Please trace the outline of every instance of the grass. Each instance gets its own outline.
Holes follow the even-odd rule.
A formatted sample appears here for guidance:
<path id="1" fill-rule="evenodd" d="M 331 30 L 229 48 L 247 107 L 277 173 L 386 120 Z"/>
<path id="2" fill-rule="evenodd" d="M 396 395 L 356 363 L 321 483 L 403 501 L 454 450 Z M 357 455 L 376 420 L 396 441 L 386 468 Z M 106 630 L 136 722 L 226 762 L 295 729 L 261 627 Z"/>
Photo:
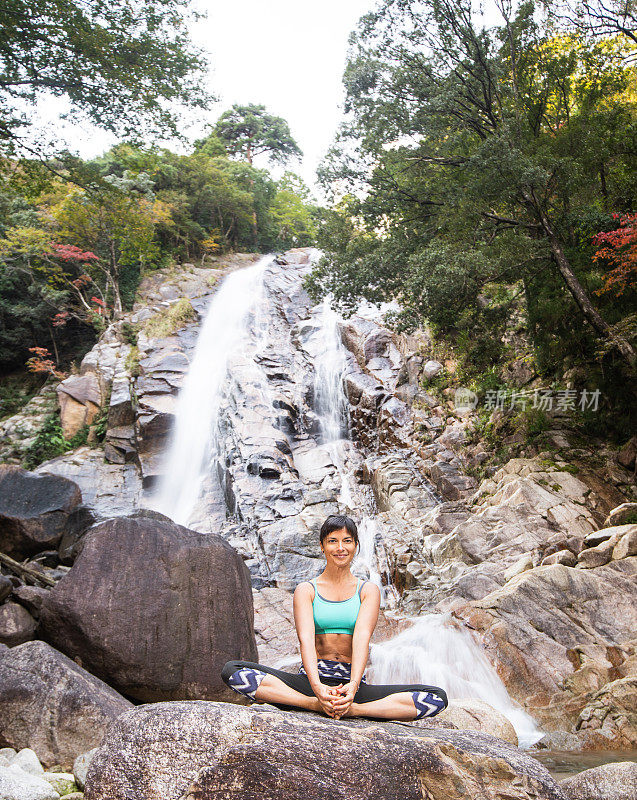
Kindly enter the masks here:
<path id="1" fill-rule="evenodd" d="M 182 298 L 174 303 L 158 312 L 145 322 L 144 329 L 145 334 L 150 338 L 165 338 L 170 336 L 190 322 L 197 320 L 197 314 L 192 306 L 191 302 L 186 298 Z"/>
<path id="2" fill-rule="evenodd" d="M 64 435 L 58 414 L 54 412 L 45 419 L 33 442 L 24 453 L 22 464 L 25 469 L 31 470 L 42 463 L 79 447 L 86 443 L 88 434 L 88 426 L 84 425 L 72 438 L 67 439 Z"/>

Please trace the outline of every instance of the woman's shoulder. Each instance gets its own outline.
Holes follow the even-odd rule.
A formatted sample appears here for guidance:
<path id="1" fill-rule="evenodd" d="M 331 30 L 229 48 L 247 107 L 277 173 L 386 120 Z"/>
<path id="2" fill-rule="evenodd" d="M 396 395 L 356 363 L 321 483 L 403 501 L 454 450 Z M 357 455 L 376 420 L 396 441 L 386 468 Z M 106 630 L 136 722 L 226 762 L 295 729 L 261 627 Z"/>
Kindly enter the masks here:
<path id="1" fill-rule="evenodd" d="M 361 580 L 358 592 L 361 600 L 363 599 L 363 593 L 366 596 L 372 595 L 370 596 L 378 595 L 380 598 L 380 590 L 378 586 L 371 580 Z"/>
<path id="2" fill-rule="evenodd" d="M 315 587 L 313 581 L 302 581 L 295 587 L 294 594 L 308 593 L 312 597 L 314 592 Z"/>

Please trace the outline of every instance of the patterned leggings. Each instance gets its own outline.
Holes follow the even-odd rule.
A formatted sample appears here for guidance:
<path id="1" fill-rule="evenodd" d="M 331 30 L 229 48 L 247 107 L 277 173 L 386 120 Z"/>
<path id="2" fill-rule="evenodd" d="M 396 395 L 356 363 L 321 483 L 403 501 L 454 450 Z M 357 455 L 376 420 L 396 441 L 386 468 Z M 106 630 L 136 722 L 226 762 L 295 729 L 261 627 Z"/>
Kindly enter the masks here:
<path id="1" fill-rule="evenodd" d="M 289 673 L 253 662 L 243 661 L 228 661 L 222 670 L 221 675 L 224 682 L 235 691 L 255 700 L 255 693 L 266 674 L 271 674 L 282 680 L 286 685 L 307 696 L 313 697 L 314 693 L 302 666 L 297 674 Z M 410 692 L 417 712 L 415 719 L 434 716 L 447 707 L 447 696 L 442 688 L 418 684 L 404 685 L 368 685 L 364 676 L 354 698 L 355 703 L 364 703 L 380 699 L 399 692 Z M 327 659 L 318 659 L 318 671 L 322 682 L 332 686 L 350 681 L 351 664 Z M 276 703 L 270 703 L 281 709 L 289 709 L 295 706 Z"/>

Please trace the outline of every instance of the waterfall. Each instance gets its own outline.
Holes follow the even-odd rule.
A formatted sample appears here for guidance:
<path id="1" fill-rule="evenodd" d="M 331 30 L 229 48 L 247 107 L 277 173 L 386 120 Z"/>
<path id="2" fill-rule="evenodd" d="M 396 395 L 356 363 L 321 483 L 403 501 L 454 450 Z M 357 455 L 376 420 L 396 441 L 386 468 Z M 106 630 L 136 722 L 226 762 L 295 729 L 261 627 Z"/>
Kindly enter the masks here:
<path id="1" fill-rule="evenodd" d="M 426 614 L 414 620 L 414 625 L 388 641 L 371 645 L 369 674 L 372 682 L 380 684 L 421 683 L 440 686 L 446 691 L 450 699 L 463 699 L 474 698 L 484 701 L 508 718 L 516 730 L 520 747 L 528 748 L 541 739 L 543 735 L 532 718 L 511 700 L 504 684 L 489 661 L 483 649 L 467 628 L 453 621 L 449 614 Z"/>
<path id="2" fill-rule="evenodd" d="M 364 496 L 347 464 L 349 442 L 349 404 L 344 391 L 343 380 L 347 366 L 347 352 L 342 342 L 339 328 L 340 316 L 331 308 L 331 299 L 328 295 L 318 307 L 315 313 L 319 326 L 315 334 L 315 349 L 314 408 L 318 417 L 322 443 L 326 446 L 340 479 L 339 505 L 356 516 L 363 511 L 358 526 L 360 549 L 353 563 L 353 571 L 363 574 L 380 588 L 383 607 L 396 605 L 398 595 L 387 574 L 384 586 L 379 568 L 379 561 L 386 562 L 382 541 L 375 518 L 376 508 L 373 500 Z"/>
<path id="3" fill-rule="evenodd" d="M 273 260 L 273 256 L 265 256 L 252 266 L 229 274 L 214 296 L 204 319 L 188 372 L 178 396 L 174 423 L 161 481 L 152 502 L 153 508 L 180 524 L 187 525 L 201 491 L 202 482 L 209 473 L 209 465 L 217 449 L 217 423 L 230 359 L 241 347 L 247 338 L 250 315 L 259 313 L 263 290 L 264 272 Z"/>

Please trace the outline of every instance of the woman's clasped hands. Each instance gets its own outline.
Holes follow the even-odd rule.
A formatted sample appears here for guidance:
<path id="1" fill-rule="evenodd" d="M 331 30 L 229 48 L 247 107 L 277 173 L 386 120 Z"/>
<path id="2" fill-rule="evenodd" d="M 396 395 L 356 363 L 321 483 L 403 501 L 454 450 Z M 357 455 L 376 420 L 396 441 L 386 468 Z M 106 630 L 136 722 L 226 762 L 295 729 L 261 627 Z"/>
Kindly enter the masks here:
<path id="1" fill-rule="evenodd" d="M 322 684 L 315 693 L 325 713 L 329 716 L 335 719 L 339 719 L 347 713 L 353 701 L 358 688 L 356 681 L 349 681 L 348 683 L 335 686 L 327 686 Z"/>

